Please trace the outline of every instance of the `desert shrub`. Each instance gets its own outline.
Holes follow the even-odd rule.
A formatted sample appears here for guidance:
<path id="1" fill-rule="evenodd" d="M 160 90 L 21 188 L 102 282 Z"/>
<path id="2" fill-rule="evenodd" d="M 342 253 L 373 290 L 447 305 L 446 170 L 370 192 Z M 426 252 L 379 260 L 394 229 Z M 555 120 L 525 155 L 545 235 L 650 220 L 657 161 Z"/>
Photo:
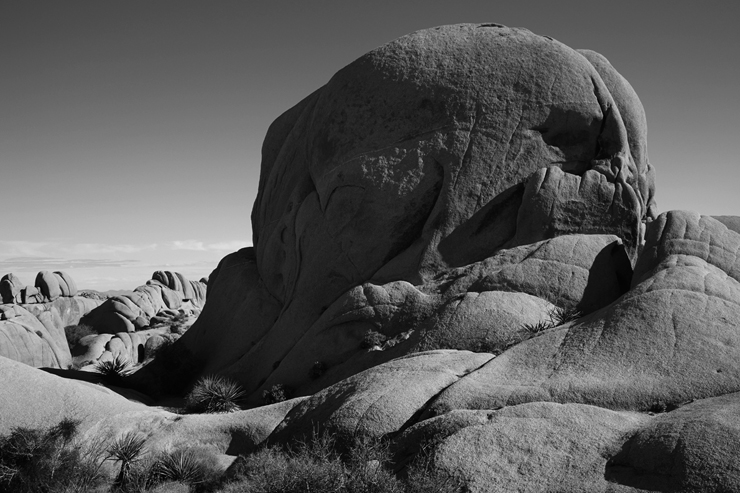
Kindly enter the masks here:
<path id="1" fill-rule="evenodd" d="M 228 378 L 216 375 L 211 375 L 200 378 L 186 397 L 186 408 L 189 412 L 198 413 L 220 413 L 236 411 L 240 409 L 239 402 L 244 398 L 246 394 L 243 388 L 236 382 Z"/>
<path id="2" fill-rule="evenodd" d="M 430 468 L 424 469 L 412 467 L 406 480 L 399 479 L 391 472 L 387 442 L 364 437 L 357 438 L 345 454 L 340 454 L 334 438 L 326 433 L 320 434 L 314 433 L 309 440 L 299 442 L 290 447 L 281 448 L 277 446 L 264 447 L 250 455 L 239 457 L 233 469 L 233 479 L 222 486 L 222 491 L 232 493 L 246 491 L 263 493 L 320 491 L 325 492 L 348 493 L 374 492 L 379 493 L 429 492 L 450 493 L 462 491 L 461 484 L 454 480 L 434 473 Z"/>
<path id="3" fill-rule="evenodd" d="M 108 449 L 106 459 L 120 461 L 120 470 L 114 482 L 114 486 L 121 488 L 126 488 L 129 484 L 132 474 L 132 468 L 141 458 L 146 438 L 144 436 L 134 432 L 129 432 L 116 439 Z"/>
<path id="4" fill-rule="evenodd" d="M 132 365 L 128 359 L 124 356 L 119 354 L 113 360 L 99 361 L 95 363 L 94 367 L 96 372 L 100 373 L 104 378 L 107 383 L 114 385 L 120 385 L 125 377 L 132 373 Z"/>
<path id="5" fill-rule="evenodd" d="M 324 375 L 328 368 L 326 364 L 320 361 L 316 361 L 309 372 L 309 377 L 312 379 L 317 379 Z"/>
<path id="6" fill-rule="evenodd" d="M 90 335 L 99 334 L 92 326 L 85 324 L 79 324 L 77 325 L 70 325 L 65 327 L 64 329 L 69 348 L 71 349 L 75 347 L 83 337 Z"/>
<path id="7" fill-rule="evenodd" d="M 381 333 L 374 330 L 368 330 L 364 335 L 361 344 L 361 348 L 365 349 L 369 349 L 376 346 L 381 346 L 387 341 L 387 336 Z"/>
<path id="8" fill-rule="evenodd" d="M 23 427 L 14 428 L 9 435 L 0 438 L 0 491 L 18 492 L 73 491 L 84 492 L 96 487 L 102 483 L 102 478 L 99 472 L 100 464 L 91 448 L 86 448 L 74 442 L 79 422 L 65 417 L 56 425 L 46 429 L 35 429 Z"/>
<path id="9" fill-rule="evenodd" d="M 292 392 L 290 388 L 282 384 L 275 384 L 269 390 L 264 390 L 262 395 L 264 404 L 272 404 L 284 401 L 290 398 Z"/>

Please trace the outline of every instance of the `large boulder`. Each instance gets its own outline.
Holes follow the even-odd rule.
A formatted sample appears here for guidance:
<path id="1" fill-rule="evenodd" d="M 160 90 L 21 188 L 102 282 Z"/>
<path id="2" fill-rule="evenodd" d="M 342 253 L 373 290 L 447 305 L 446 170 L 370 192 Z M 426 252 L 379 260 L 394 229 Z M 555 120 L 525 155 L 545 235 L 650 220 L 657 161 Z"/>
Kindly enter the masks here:
<path id="1" fill-rule="evenodd" d="M 35 281 L 35 287 L 39 289 L 44 298 L 52 301 L 58 298 L 62 295 L 62 289 L 59 283 L 59 278 L 54 273 L 47 271 L 42 271 L 37 274 Z"/>
<path id="2" fill-rule="evenodd" d="M 14 303 L 17 295 L 18 295 L 24 286 L 19 277 L 11 273 L 3 276 L 0 280 L 0 297 L 3 303 Z"/>
<path id="3" fill-rule="evenodd" d="M 235 289 L 234 295 L 213 297 L 211 313 L 233 313 L 234 302 L 250 323 L 223 315 L 202 317 L 180 342 L 207 361 L 206 368 L 237 377 L 252 393 L 252 403 L 273 383 L 290 377 L 302 393 L 309 393 L 387 359 L 362 356 L 357 347 L 371 317 L 375 330 L 392 337 L 402 331 L 389 311 L 407 312 L 415 330 L 404 347 L 385 354 L 388 359 L 414 350 L 431 349 L 487 337 L 492 326 L 500 325 L 500 340 L 517 326 L 543 320 L 550 303 L 589 312 L 607 305 L 626 291 L 647 220 L 654 218 L 653 170 L 647 159 L 644 113 L 635 92 L 604 58 L 592 52 L 579 53 L 558 42 L 523 30 L 487 24 L 447 26 L 413 33 L 374 50 L 341 70 L 325 85 L 274 121 L 265 137 L 259 190 L 252 214 L 254 248 L 227 262 L 245 270 L 237 276 L 213 273 L 208 291 Z M 362 300 L 365 291 L 395 291 L 408 309 Z M 315 362 L 332 364 L 334 373 L 313 383 L 305 375 Z M 333 322 L 348 306 L 363 314 L 362 323 Z M 455 277 L 470 279 L 469 289 L 453 292 Z M 165 286 L 178 283 L 162 272 L 154 277 Z M 540 300 L 507 294 L 521 291 Z M 475 331 L 475 319 L 489 322 Z M 429 330 L 439 324 L 443 328 L 434 336 Z M 498 308 L 508 303 L 519 311 Z"/>

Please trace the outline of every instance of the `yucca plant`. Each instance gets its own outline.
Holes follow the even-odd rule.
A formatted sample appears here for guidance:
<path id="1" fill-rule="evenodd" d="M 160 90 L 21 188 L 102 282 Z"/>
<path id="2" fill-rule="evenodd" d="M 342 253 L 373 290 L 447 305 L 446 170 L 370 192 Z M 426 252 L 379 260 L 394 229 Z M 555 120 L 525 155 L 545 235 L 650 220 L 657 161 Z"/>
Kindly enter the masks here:
<path id="1" fill-rule="evenodd" d="M 99 361 L 95 363 L 94 367 L 96 372 L 100 373 L 109 384 L 120 384 L 125 377 L 132 373 L 133 366 L 125 356 L 118 354 L 113 360 Z"/>
<path id="2" fill-rule="evenodd" d="M 132 465 L 140 460 L 146 439 L 143 435 L 130 431 L 120 437 L 108 448 L 106 458 L 112 460 L 116 460 L 121 462 L 121 468 L 114 482 L 114 486 L 120 487 L 125 487 L 130 476 Z"/>
<path id="3" fill-rule="evenodd" d="M 555 307 L 551 310 L 549 315 L 552 326 L 553 327 L 559 326 L 573 321 L 578 319 L 583 316 L 582 312 L 581 312 L 574 307 L 567 307 L 563 308 L 559 307 Z"/>
<path id="4" fill-rule="evenodd" d="M 206 461 L 207 457 L 193 449 L 180 449 L 173 452 L 163 453 L 157 457 L 150 470 L 151 479 L 153 483 L 174 482 L 185 483 L 192 486 L 204 483 L 211 479 L 214 474 L 213 470 Z"/>
<path id="5" fill-rule="evenodd" d="M 216 375 L 211 375 L 200 378 L 186 397 L 186 408 L 189 412 L 198 413 L 219 413 L 232 412 L 240 409 L 239 403 L 247 395 L 242 387 L 236 382 L 228 378 Z"/>

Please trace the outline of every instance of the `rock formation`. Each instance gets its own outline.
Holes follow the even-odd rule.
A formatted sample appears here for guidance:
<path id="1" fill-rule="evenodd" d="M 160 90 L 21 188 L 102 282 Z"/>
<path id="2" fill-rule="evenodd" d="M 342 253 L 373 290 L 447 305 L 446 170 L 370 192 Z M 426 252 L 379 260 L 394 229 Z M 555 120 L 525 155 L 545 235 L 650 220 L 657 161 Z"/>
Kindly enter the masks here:
<path id="1" fill-rule="evenodd" d="M 206 281 L 189 281 L 180 273 L 165 271 L 155 271 L 152 277 L 145 285 L 139 286 L 129 293 L 113 296 L 109 298 L 84 318 L 83 322 L 91 326 L 101 333 L 115 334 L 125 332 L 134 332 L 149 326 L 152 319 L 163 312 L 180 309 L 187 310 L 200 310 L 206 302 Z"/>
<path id="2" fill-rule="evenodd" d="M 502 345 L 517 327 L 544 321 L 555 306 L 590 312 L 608 305 L 627 291 L 646 223 L 655 217 L 653 173 L 647 158 L 645 116 L 635 92 L 604 58 L 594 52 L 577 52 L 560 43 L 524 30 L 492 25 L 457 25 L 416 32 L 372 51 L 338 72 L 326 85 L 275 120 L 265 138 L 260 186 L 252 217 L 255 247 L 228 256 L 211 276 L 213 292 L 224 290 L 217 304 L 207 304 L 200 320 L 182 341 L 206 362 L 206 369 L 237 377 L 252 393 L 252 402 L 258 403 L 262 392 L 276 383 L 287 384 L 304 396 L 364 369 L 414 351 L 441 348 L 471 349 L 476 340 Z M 370 355 L 359 347 L 368 330 L 402 342 Z M 328 368 L 318 380 L 308 376 L 316 361 Z"/>
<path id="3" fill-rule="evenodd" d="M 78 324 L 81 318 L 99 305 L 99 301 L 76 296 L 77 288 L 73 279 L 67 273 L 42 271 L 36 277 L 35 286 L 24 286 L 18 277 L 13 274 L 6 274 L 0 281 L 0 292 L 3 302 L 0 306 L 0 356 L 38 367 L 66 368 L 72 364 L 72 357 L 65 335 L 64 328 L 69 325 Z"/>
<path id="4" fill-rule="evenodd" d="M 233 376 L 247 389 L 250 409 L 230 415 L 178 419 L 160 409 L 115 412 L 88 425 L 99 432 L 141 431 L 153 447 L 184 443 L 214 447 L 219 454 L 249 453 L 259 444 L 289 442 L 323 429 L 347 441 L 359 435 L 389 440 L 398 473 L 423 452 L 434 469 L 460 478 L 472 492 L 509 491 L 740 491 L 740 469 L 736 460 L 740 379 L 740 217 L 711 217 L 681 210 L 657 214 L 653 172 L 647 154 L 645 114 L 636 93 L 603 56 L 518 29 L 486 24 L 448 26 L 416 32 L 372 51 L 338 72 L 328 83 L 276 119 L 265 138 L 259 191 L 252 215 L 254 246 L 225 256 L 208 280 L 208 301 L 194 326 L 173 345 L 183 357 L 176 372 L 157 359 L 129 378 L 128 383 L 171 392 L 184 369 Z M 155 273 L 154 280 L 131 296 L 114 298 L 95 315 L 115 317 L 122 333 L 145 324 L 156 310 L 184 298 L 199 299 L 198 286 L 170 273 Z M 278 385 L 296 398 L 263 407 L 263 396 Z M 28 380 L 39 370 L 21 369 L 0 358 L 0 362 Z M 4 402 L 0 416 L 11 416 L 19 411 Z M 69 409 L 56 394 L 48 405 Z M 16 282 L 9 278 L 2 290 L 13 294 Z"/>

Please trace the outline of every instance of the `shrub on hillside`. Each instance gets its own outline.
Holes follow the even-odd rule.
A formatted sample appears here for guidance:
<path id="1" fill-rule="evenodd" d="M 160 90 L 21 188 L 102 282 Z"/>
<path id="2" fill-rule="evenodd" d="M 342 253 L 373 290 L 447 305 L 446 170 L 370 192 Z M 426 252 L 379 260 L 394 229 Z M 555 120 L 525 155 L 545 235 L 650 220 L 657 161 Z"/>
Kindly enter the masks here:
<path id="1" fill-rule="evenodd" d="M 430 468 L 411 467 L 405 481 L 398 478 L 391 472 L 388 447 L 381 441 L 365 438 L 357 439 L 345 454 L 340 454 L 334 439 L 329 434 L 315 434 L 308 441 L 299 443 L 291 448 L 281 448 L 277 446 L 266 446 L 249 455 L 239 457 L 232 469 L 234 474 L 230 481 L 222 485 L 221 491 L 232 493 L 247 491 L 266 493 L 309 491 L 348 493 L 372 492 L 379 493 L 455 493 L 463 491 L 461 482 L 433 472 Z"/>
<path id="2" fill-rule="evenodd" d="M 282 384 L 275 384 L 269 390 L 264 390 L 262 395 L 264 404 L 268 405 L 284 401 L 290 398 L 293 391 L 288 387 Z"/>
<path id="3" fill-rule="evenodd" d="M 236 382 L 228 378 L 216 375 L 211 375 L 200 378 L 186 397 L 186 410 L 193 413 L 224 413 L 236 411 L 240 409 L 240 401 L 247 395 L 242 387 Z"/>
<path id="4" fill-rule="evenodd" d="M 14 428 L 8 436 L 0 437 L 0 491 L 23 493 L 51 491 L 70 491 L 85 492 L 97 487 L 103 482 L 100 473 L 101 462 L 97 456 L 97 451 L 90 447 L 82 447 L 74 442 L 79 422 L 65 418 L 56 425 L 46 429 L 34 429 L 23 427 Z"/>
<path id="5" fill-rule="evenodd" d="M 387 336 L 381 333 L 374 330 L 368 330 L 364 335 L 361 344 L 361 349 L 368 349 L 372 348 L 376 346 L 381 346 L 387 341 Z"/>
<path id="6" fill-rule="evenodd" d="M 70 349 L 74 348 L 84 336 L 99 334 L 92 326 L 85 324 L 79 324 L 77 325 L 69 325 L 64 328 L 66 338 Z"/>

